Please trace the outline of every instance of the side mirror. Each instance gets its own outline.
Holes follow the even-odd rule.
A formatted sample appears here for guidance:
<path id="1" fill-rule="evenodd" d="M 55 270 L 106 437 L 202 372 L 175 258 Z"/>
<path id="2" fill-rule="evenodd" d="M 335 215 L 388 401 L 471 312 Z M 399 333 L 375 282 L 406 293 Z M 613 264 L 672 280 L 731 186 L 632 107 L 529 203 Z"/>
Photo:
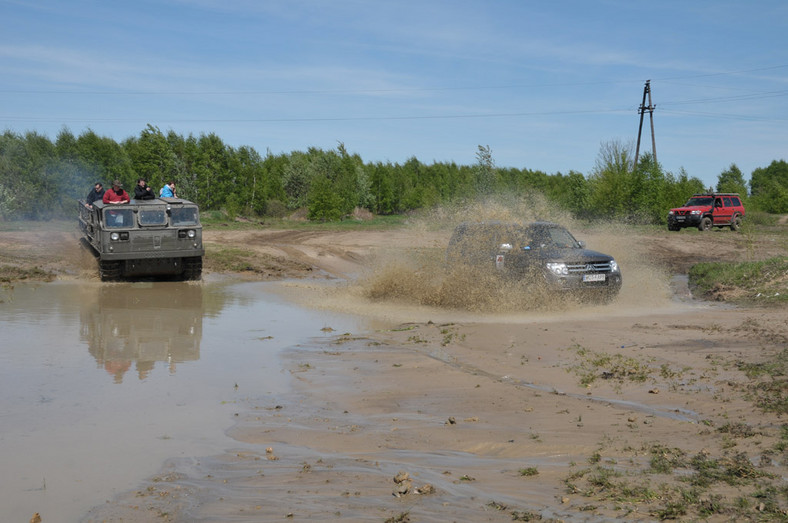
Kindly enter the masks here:
<path id="1" fill-rule="evenodd" d="M 584 241 L 578 241 L 580 248 L 586 248 L 586 242 Z"/>

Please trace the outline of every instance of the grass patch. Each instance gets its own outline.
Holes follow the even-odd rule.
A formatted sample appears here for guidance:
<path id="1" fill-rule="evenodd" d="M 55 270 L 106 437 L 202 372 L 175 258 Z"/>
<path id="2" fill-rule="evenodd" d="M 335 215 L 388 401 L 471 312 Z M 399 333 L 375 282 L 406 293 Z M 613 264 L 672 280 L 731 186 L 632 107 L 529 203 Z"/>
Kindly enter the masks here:
<path id="1" fill-rule="evenodd" d="M 762 466 L 756 466 L 747 454 L 722 451 L 722 455 L 716 456 L 714 451 L 704 450 L 692 456 L 681 448 L 673 448 L 657 443 L 637 449 L 627 447 L 615 458 L 600 459 L 598 451 L 587 460 L 592 464 L 569 475 L 563 481 L 568 493 L 587 497 L 598 510 L 631 511 L 641 514 L 649 514 L 659 520 L 674 519 L 701 520 L 720 513 L 730 520 L 744 519 L 750 521 L 754 513 L 756 521 L 788 521 L 788 488 L 779 469 L 772 473 Z M 780 444 L 788 438 L 788 428 L 784 427 L 782 433 L 769 435 L 780 438 L 770 452 L 779 452 Z M 740 426 L 731 425 L 719 432 L 726 434 L 733 432 L 751 433 Z M 609 463 L 619 462 L 623 465 L 601 465 L 600 460 Z M 641 459 L 644 453 L 650 457 L 647 463 Z M 631 459 L 623 459 L 628 454 Z"/>
<path id="2" fill-rule="evenodd" d="M 737 363 L 738 368 L 745 373 L 750 380 L 746 385 L 747 394 L 757 407 L 766 412 L 772 412 L 782 415 L 788 414 L 788 349 L 784 349 L 772 358 L 763 362 L 753 363 L 741 361 Z"/>
<path id="3" fill-rule="evenodd" d="M 754 262 L 728 263 L 722 262 L 700 263 L 693 266 L 689 272 L 689 278 L 690 284 L 694 291 L 708 298 L 720 301 L 730 301 L 785 304 L 788 300 L 788 257 L 782 256 Z"/>
<path id="4" fill-rule="evenodd" d="M 579 346 L 571 347 L 576 353 L 579 363 L 567 369 L 573 372 L 579 377 L 581 385 L 588 387 L 598 379 L 613 380 L 621 384 L 626 381 L 633 382 L 645 382 L 653 371 L 650 366 L 635 359 L 618 354 L 610 354 L 592 351 Z"/>
<path id="5" fill-rule="evenodd" d="M 205 262 L 206 267 L 218 272 L 235 272 L 254 271 L 259 262 L 256 260 L 257 256 L 253 251 L 231 247 L 219 247 L 209 246 L 206 253 Z"/>
<path id="6" fill-rule="evenodd" d="M 220 272 L 252 273 L 264 277 L 268 275 L 279 276 L 286 275 L 288 271 L 293 270 L 300 272 L 312 270 L 310 266 L 295 261 L 245 249 L 206 244 L 206 254 L 204 260 L 204 268 L 210 271 Z"/>

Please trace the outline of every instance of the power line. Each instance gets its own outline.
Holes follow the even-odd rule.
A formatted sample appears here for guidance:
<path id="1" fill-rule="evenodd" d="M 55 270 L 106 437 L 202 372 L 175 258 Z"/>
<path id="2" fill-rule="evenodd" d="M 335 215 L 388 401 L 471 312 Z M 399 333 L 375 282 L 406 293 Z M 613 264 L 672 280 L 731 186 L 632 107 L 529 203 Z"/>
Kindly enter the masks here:
<path id="1" fill-rule="evenodd" d="M 477 86 L 457 86 L 410 88 L 367 89 L 302 89 L 268 90 L 264 89 L 238 90 L 135 90 L 131 91 L 103 90 L 47 89 L 34 90 L 30 89 L 0 89 L 1 94 L 50 94 L 83 95 L 130 96 L 163 95 L 215 95 L 219 96 L 228 95 L 268 95 L 281 94 L 288 95 L 311 94 L 373 94 L 462 91 L 505 90 L 519 90 L 540 87 L 576 87 L 594 85 L 628 84 L 635 80 L 612 80 L 593 82 L 552 82 L 529 84 Z M 713 73 L 658 78 L 654 81 L 669 81 L 687 79 L 723 76 L 788 68 L 788 64 L 774 66 Z"/>
<path id="2" fill-rule="evenodd" d="M 227 118 L 209 119 L 157 118 L 168 122 L 185 123 L 260 123 L 307 122 L 358 121 L 413 120 L 465 119 L 539 116 L 590 114 L 601 114 L 624 113 L 628 111 L 621 109 L 603 109 L 599 110 L 582 110 L 523 112 L 475 114 L 443 115 L 376 116 L 338 117 L 276 118 Z M 150 119 L 142 118 L 61 118 L 6 116 L 0 115 L 0 120 L 15 121 L 50 122 L 129 122 L 150 121 Z"/>

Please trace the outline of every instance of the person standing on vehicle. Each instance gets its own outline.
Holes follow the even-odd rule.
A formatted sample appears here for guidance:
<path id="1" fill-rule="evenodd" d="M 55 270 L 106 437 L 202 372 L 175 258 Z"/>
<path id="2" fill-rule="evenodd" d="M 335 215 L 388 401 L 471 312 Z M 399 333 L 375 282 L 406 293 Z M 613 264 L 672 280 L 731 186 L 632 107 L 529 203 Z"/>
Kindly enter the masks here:
<path id="1" fill-rule="evenodd" d="M 154 199 L 155 195 L 149 186 L 147 186 L 145 178 L 139 178 L 135 187 L 135 200 L 147 200 Z"/>
<path id="2" fill-rule="evenodd" d="M 129 203 L 130 199 L 129 195 L 122 187 L 122 183 L 118 180 L 114 180 L 112 188 L 104 193 L 103 198 L 103 202 L 106 204 L 124 204 Z"/>
<path id="3" fill-rule="evenodd" d="M 176 186 L 174 181 L 168 181 L 162 188 L 160 191 L 160 197 L 167 198 L 167 197 L 172 198 L 177 198 L 176 191 Z"/>
<path id="4" fill-rule="evenodd" d="M 88 194 L 85 200 L 85 204 L 84 204 L 86 208 L 92 209 L 93 205 L 92 205 L 95 201 L 102 200 L 105 191 L 101 182 L 96 182 L 94 186 Z"/>

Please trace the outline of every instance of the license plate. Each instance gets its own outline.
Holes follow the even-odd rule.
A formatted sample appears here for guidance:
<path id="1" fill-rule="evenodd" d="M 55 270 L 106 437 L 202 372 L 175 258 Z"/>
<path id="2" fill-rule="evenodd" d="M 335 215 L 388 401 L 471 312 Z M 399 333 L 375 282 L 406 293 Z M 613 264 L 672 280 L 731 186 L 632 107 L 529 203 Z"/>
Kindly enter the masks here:
<path id="1" fill-rule="evenodd" d="M 605 281 L 605 274 L 584 274 L 583 277 L 583 282 L 594 282 Z"/>
<path id="2" fill-rule="evenodd" d="M 678 221 L 684 221 L 685 219 L 685 217 L 683 216 L 677 216 L 675 219 Z"/>

